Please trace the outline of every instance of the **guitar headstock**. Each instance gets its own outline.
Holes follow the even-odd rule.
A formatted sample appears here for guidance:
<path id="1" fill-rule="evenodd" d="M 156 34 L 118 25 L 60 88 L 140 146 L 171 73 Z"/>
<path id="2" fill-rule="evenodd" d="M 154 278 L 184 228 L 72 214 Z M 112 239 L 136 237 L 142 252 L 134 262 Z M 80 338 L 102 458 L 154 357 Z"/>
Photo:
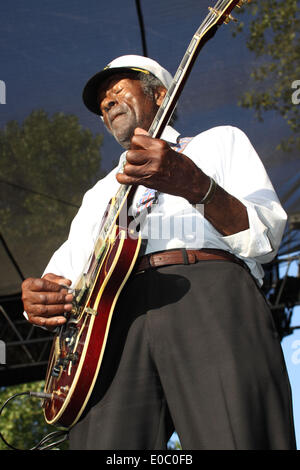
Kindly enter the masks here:
<path id="1" fill-rule="evenodd" d="M 209 7 L 209 12 L 194 35 L 180 64 L 176 72 L 173 80 L 157 113 L 148 131 L 152 137 L 160 137 L 161 133 L 168 122 L 176 105 L 176 103 L 198 54 L 201 49 L 204 45 L 216 32 L 220 25 L 228 23 L 235 20 L 231 15 L 231 11 L 236 7 L 240 7 L 251 2 L 253 0 L 219 0 L 214 7 Z"/>
<path id="2" fill-rule="evenodd" d="M 208 7 L 209 11 L 210 11 L 212 16 L 216 18 L 215 19 L 214 23 L 220 25 L 223 23 L 227 24 L 231 21 L 232 21 L 236 22 L 237 20 L 231 15 L 231 11 L 236 7 L 240 8 L 244 5 L 249 3 L 253 0 L 230 0 L 226 1 L 218 1 L 214 7 Z"/>

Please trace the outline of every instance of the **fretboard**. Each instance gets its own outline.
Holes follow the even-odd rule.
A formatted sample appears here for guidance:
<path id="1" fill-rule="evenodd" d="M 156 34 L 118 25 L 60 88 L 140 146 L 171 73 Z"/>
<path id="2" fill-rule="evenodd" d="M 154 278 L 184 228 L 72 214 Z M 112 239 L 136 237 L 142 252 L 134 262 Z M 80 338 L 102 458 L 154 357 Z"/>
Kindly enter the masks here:
<path id="1" fill-rule="evenodd" d="M 193 36 L 175 74 L 172 82 L 166 94 L 148 131 L 151 137 L 155 138 L 159 138 L 171 118 L 179 98 L 196 59 L 200 51 L 203 47 L 214 35 L 221 24 L 226 23 L 231 19 L 230 13 L 236 5 L 239 7 L 252 0 L 219 0 L 213 8 L 209 6 L 209 13 L 199 27 Z M 102 227 L 100 235 L 104 239 L 110 231 L 111 225 L 116 218 L 125 198 L 127 198 L 132 188 L 131 186 L 124 185 L 120 185 L 119 189 L 114 197 L 105 223 Z"/>

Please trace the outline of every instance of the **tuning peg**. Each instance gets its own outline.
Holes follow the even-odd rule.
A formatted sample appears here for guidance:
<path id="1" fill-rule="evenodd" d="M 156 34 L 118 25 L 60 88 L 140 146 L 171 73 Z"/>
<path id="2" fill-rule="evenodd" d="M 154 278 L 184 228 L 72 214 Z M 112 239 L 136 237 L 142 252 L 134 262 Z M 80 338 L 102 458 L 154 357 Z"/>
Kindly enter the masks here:
<path id="1" fill-rule="evenodd" d="M 251 3 L 252 0 L 240 0 L 237 4 L 236 6 L 240 8 L 245 4 L 250 3 Z"/>
<path id="2" fill-rule="evenodd" d="M 225 16 L 224 20 L 223 20 L 225 24 L 227 24 L 231 21 L 237 22 L 238 20 L 235 18 L 230 14 L 229 14 Z M 212 12 L 215 16 L 217 16 L 221 17 L 222 16 L 222 12 L 214 8 L 210 7 L 207 8 Z"/>
<path id="3" fill-rule="evenodd" d="M 230 14 L 229 14 L 224 21 L 225 24 L 227 24 L 231 21 L 236 22 L 238 22 L 238 20 Z"/>

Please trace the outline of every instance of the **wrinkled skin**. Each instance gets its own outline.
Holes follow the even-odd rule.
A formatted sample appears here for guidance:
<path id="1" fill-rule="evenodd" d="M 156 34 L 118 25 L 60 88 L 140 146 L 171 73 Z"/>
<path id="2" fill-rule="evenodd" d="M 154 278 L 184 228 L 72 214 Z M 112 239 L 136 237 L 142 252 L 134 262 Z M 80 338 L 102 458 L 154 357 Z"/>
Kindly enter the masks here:
<path id="1" fill-rule="evenodd" d="M 29 321 L 35 325 L 52 329 L 59 325 L 63 324 L 66 320 L 64 314 L 68 312 L 72 309 L 72 301 L 73 297 L 64 286 L 71 286 L 71 281 L 55 274 L 47 274 L 41 278 L 27 278 L 22 284 L 22 298 L 24 306 L 24 309 L 27 313 Z"/>

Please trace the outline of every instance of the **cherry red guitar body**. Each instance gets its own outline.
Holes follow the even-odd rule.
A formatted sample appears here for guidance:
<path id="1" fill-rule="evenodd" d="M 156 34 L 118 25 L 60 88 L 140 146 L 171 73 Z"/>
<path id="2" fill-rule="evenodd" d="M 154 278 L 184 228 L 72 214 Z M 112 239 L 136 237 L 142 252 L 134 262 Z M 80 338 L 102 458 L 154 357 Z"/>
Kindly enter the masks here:
<path id="1" fill-rule="evenodd" d="M 83 274 L 74 289 L 75 295 L 74 306 L 65 324 L 55 336 L 46 377 L 45 392 L 50 396 L 44 400 L 44 412 L 46 421 L 51 424 L 58 424 L 68 427 L 73 426 L 79 419 L 91 394 L 100 369 L 114 308 L 120 293 L 131 273 L 140 250 L 141 238 L 135 229 L 129 229 L 133 219 L 129 218 L 127 208 L 134 194 L 134 188 L 121 187 L 107 209 L 91 260 L 89 269 Z M 220 25 L 232 19 L 230 13 L 235 6 L 240 7 L 252 0 L 225 0 L 217 2 L 214 8 L 209 7 L 210 12 L 194 35 L 181 62 L 167 93 L 148 132 L 151 137 L 158 138 L 169 121 L 184 85 L 199 52 L 203 46 L 215 33 Z"/>
<path id="2" fill-rule="evenodd" d="M 104 243 L 105 248 L 101 258 L 92 288 L 86 290 L 69 317 L 66 323 L 55 336 L 46 377 L 45 392 L 51 394 L 51 399 L 46 399 L 44 403 L 44 413 L 46 421 L 50 424 L 57 424 L 67 427 L 71 427 L 76 423 L 83 411 L 93 389 L 101 364 L 104 352 L 111 320 L 118 297 L 132 270 L 139 252 L 141 242 L 140 237 L 133 233 L 129 233 L 127 228 L 122 228 L 116 225 L 113 231 Z M 78 289 L 79 296 L 83 289 Z"/>

